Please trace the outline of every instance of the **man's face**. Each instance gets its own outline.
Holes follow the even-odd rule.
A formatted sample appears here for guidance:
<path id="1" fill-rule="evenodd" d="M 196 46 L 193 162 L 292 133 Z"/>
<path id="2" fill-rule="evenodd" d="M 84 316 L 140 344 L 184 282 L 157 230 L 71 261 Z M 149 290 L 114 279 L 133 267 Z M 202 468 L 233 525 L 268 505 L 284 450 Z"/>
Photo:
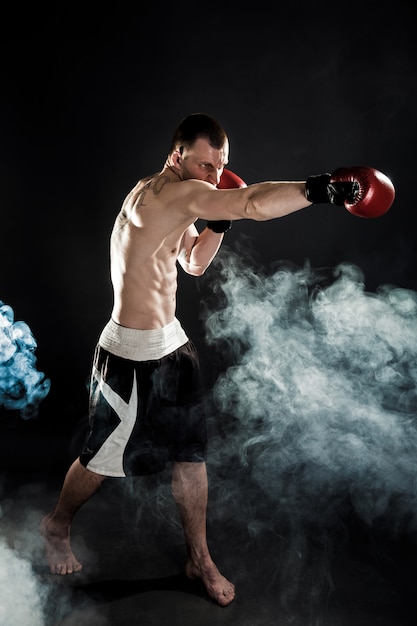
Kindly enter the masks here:
<path id="1" fill-rule="evenodd" d="M 191 149 L 184 149 L 182 153 L 177 155 L 177 161 L 181 176 L 184 180 L 193 178 L 205 181 L 215 186 L 219 183 L 220 177 L 224 168 L 228 164 L 229 148 L 227 141 L 220 150 L 212 147 L 206 139 L 200 138 L 196 140 Z"/>

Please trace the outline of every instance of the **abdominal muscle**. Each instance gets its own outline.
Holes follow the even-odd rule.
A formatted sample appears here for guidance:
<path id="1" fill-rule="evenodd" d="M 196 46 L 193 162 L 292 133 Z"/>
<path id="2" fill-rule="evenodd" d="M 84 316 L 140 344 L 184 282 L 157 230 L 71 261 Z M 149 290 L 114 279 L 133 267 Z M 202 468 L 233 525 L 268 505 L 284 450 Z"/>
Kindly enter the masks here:
<path id="1" fill-rule="evenodd" d="M 126 327 L 144 330 L 162 328 L 174 320 L 176 309 L 177 277 L 177 268 L 176 264 L 179 244 L 173 246 L 172 241 L 163 243 L 158 249 L 150 253 L 149 247 L 150 241 L 143 236 L 144 242 L 140 233 L 134 229 L 134 235 L 126 233 L 113 233 L 111 245 L 111 276 L 114 292 L 114 302 L 112 317 L 115 322 Z"/>
<path id="2" fill-rule="evenodd" d="M 175 316 L 176 304 L 176 290 L 166 291 L 141 284 L 140 280 L 132 284 L 125 280 L 121 288 L 114 287 L 114 304 L 112 314 L 112 319 L 117 323 L 126 327 L 146 330 L 150 329 L 161 328 L 172 322 Z"/>

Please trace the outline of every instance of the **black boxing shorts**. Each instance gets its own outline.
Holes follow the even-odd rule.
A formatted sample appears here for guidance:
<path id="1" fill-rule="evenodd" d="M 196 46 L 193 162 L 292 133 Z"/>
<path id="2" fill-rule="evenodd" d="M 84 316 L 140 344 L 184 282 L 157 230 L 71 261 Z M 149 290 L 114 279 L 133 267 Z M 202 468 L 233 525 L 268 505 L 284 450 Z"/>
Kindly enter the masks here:
<path id="1" fill-rule="evenodd" d="M 115 346 L 109 346 L 108 329 L 103 332 L 95 351 L 91 377 L 89 411 L 90 432 L 80 457 L 81 463 L 90 470 L 104 476 L 118 477 L 153 474 L 163 470 L 167 462 L 202 462 L 206 460 L 207 442 L 207 433 L 198 355 L 192 342 L 188 340 L 182 330 L 158 329 L 154 331 L 137 331 L 118 326 L 111 320 L 111 337 L 115 342 Z M 167 354 L 163 354 L 168 349 L 164 334 L 168 339 L 168 346 L 172 348 L 171 332 L 181 339 L 175 342 L 183 344 Z M 112 353 L 101 343 L 124 355 L 124 341 L 130 357 L 135 356 L 137 360 Z M 160 352 L 163 356 L 141 360 L 135 349 L 148 357 Z M 146 349 L 148 334 L 156 348 Z M 129 343 L 125 342 L 127 332 Z M 114 333 L 121 335 L 115 339 Z"/>

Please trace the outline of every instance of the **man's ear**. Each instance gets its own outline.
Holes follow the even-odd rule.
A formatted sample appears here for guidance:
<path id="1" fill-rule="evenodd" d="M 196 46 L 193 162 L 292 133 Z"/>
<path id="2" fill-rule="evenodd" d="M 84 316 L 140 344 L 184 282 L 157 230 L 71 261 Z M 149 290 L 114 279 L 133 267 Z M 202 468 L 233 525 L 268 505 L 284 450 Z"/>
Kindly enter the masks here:
<path id="1" fill-rule="evenodd" d="M 182 162 L 182 157 L 181 153 L 179 149 L 176 149 L 172 154 L 172 163 L 175 168 L 179 168 L 181 166 Z"/>

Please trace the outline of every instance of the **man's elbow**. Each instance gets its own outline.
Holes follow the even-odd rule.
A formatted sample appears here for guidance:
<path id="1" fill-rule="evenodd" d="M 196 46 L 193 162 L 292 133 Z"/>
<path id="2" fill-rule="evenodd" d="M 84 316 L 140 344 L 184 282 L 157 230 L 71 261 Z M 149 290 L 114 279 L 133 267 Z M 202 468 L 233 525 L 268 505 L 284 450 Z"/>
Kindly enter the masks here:
<path id="1" fill-rule="evenodd" d="M 249 198 L 245 205 L 244 211 L 244 215 L 246 219 L 250 219 L 256 221 L 265 221 L 269 218 L 263 211 L 262 213 L 261 207 L 251 198 Z"/>
<path id="2" fill-rule="evenodd" d="M 208 266 L 203 266 L 191 264 L 190 263 L 184 266 L 183 267 L 183 268 L 188 275 L 199 277 L 197 276 L 202 276 L 205 272 Z"/>

